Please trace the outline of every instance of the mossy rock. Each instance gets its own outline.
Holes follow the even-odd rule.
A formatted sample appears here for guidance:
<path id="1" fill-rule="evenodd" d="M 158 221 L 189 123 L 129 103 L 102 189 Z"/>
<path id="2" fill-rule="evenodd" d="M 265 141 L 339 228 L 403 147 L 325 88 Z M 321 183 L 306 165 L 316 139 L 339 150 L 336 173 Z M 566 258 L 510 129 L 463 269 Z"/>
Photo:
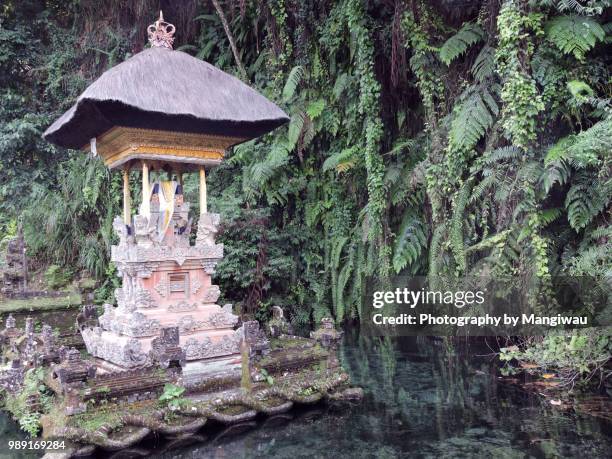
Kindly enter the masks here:
<path id="1" fill-rule="evenodd" d="M 231 405 L 225 406 L 217 410 L 220 414 L 233 416 L 245 413 L 252 410 L 250 408 L 240 404 L 235 404 L 237 405 Z"/>

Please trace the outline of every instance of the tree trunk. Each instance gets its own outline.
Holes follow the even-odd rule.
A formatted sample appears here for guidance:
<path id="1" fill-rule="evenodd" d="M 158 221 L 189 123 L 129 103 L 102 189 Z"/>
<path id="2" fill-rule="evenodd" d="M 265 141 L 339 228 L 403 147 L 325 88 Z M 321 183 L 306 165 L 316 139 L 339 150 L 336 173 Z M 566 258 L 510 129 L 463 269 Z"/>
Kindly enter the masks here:
<path id="1" fill-rule="evenodd" d="M 237 65 L 242 78 L 244 81 L 248 81 L 247 73 L 241 61 L 236 45 L 235 41 L 230 29 L 228 22 L 224 13 L 220 5 L 218 0 L 211 0 L 223 25 L 226 34 L 228 39 Z"/>

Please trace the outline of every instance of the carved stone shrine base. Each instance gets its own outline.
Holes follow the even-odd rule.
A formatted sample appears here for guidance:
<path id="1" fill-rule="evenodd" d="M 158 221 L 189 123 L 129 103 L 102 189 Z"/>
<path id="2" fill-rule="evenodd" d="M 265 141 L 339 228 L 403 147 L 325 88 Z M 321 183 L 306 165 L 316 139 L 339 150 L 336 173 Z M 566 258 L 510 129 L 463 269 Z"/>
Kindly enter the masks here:
<path id="1" fill-rule="evenodd" d="M 115 221 L 114 226 L 120 238 L 119 245 L 113 246 L 111 258 L 123 280 L 123 286 L 115 291 L 118 307 L 105 304 L 105 311 L 99 318 L 99 326 L 81 330 L 88 352 L 99 360 L 108 363 L 104 367 L 126 369 L 155 364 L 157 357 L 154 350 L 154 340 L 158 339 L 163 330 L 178 329 L 178 345 L 184 352 L 185 360 L 190 361 L 238 355 L 242 330 L 233 330 L 239 318 L 231 312 L 231 305 L 221 307 L 215 303 L 220 295 L 219 287 L 211 283 L 211 276 L 217 263 L 223 257 L 223 245 L 213 242 L 219 220 L 218 215 L 205 213 L 200 219 L 196 244 L 189 245 L 189 232 L 184 228 L 178 232 L 177 227 L 187 221 L 186 215 L 189 205 L 185 203 L 174 211 L 175 227 L 171 223 L 162 238 L 157 231 L 160 216 L 153 211 L 150 219 L 140 215 L 134 217 L 133 236 L 128 236 L 128 231 L 119 216 Z"/>

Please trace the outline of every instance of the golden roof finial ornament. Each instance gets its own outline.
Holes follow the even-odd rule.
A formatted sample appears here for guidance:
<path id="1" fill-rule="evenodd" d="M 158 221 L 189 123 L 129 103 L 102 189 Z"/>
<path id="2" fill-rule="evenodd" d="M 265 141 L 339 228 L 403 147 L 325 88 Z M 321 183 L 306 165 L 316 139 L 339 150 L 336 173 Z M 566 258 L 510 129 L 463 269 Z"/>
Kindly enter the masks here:
<path id="1" fill-rule="evenodd" d="M 160 47 L 172 49 L 174 39 L 173 36 L 176 30 L 174 25 L 164 21 L 163 13 L 160 9 L 159 19 L 155 23 L 148 26 L 147 30 L 150 43 L 152 47 Z"/>

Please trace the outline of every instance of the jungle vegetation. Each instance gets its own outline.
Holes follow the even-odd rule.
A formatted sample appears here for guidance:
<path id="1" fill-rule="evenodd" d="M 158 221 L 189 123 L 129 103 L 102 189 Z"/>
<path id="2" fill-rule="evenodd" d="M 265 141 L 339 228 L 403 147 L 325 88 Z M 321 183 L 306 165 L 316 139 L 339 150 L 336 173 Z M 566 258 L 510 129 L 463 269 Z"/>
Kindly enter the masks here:
<path id="1" fill-rule="evenodd" d="M 98 74 L 146 47 L 146 27 L 162 8 L 166 19 L 178 26 L 174 47 L 209 62 L 251 84 L 291 115 L 290 124 L 260 139 L 237 146 L 210 176 L 211 208 L 223 216 L 222 240 L 227 254 L 216 276 L 227 299 L 239 305 L 242 311 L 265 318 L 272 304 L 282 305 L 295 324 L 307 324 L 332 315 L 338 322 L 362 316 L 366 288 L 373 279 L 385 282 L 398 275 L 453 279 L 468 275 L 511 276 L 528 285 L 537 280 L 539 296 L 552 295 L 555 275 L 611 277 L 611 266 L 612 115 L 610 105 L 609 0 L 316 0 L 185 0 L 171 1 L 133 0 L 7 0 L 0 7 L 0 240 L 13 235 L 18 222 L 23 221 L 30 253 L 42 267 L 54 264 L 76 276 L 85 272 L 100 280 L 99 301 L 109 299 L 116 282 L 109 260 L 113 217 L 120 214 L 120 178 L 83 153 L 59 149 L 42 140 L 41 133 Z"/>

